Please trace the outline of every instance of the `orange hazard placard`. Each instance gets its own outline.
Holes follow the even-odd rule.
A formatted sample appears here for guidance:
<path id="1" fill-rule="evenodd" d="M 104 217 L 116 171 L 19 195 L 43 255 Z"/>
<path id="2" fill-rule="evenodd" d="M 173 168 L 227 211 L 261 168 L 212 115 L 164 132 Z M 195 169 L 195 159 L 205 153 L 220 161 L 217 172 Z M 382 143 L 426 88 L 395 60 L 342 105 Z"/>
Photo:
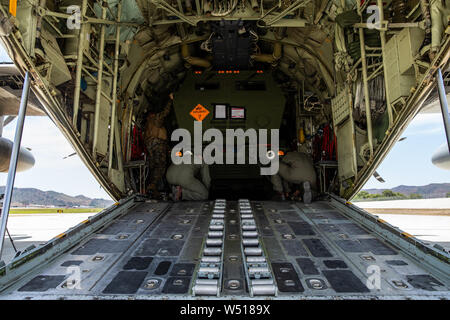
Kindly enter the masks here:
<path id="1" fill-rule="evenodd" d="M 207 117 L 210 112 L 204 107 L 200 104 L 198 104 L 190 113 L 191 116 L 198 121 L 202 121 Z"/>
<path id="2" fill-rule="evenodd" d="M 9 12 L 10 12 L 12 16 L 16 17 L 17 5 L 17 0 L 10 0 L 9 3 Z"/>

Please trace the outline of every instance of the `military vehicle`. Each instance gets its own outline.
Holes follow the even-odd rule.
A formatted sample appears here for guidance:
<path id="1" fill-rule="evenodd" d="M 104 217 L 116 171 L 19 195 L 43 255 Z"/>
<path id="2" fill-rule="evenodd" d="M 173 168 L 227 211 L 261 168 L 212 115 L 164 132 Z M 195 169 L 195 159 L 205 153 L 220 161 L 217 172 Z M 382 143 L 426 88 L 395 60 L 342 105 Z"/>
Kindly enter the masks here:
<path id="1" fill-rule="evenodd" d="M 436 78 L 448 85 L 449 31 L 448 26 L 449 8 L 441 1 L 264 0 L 126 0 L 46 0 L 6 1 L 1 2 L 1 40 L 20 72 L 31 76 L 33 93 L 104 189 L 119 202 L 40 246 L 30 248 L 0 268 L 1 299 L 163 299 L 247 298 L 294 299 L 314 298 L 449 299 L 450 255 L 443 247 L 424 242 L 351 204 L 349 200 L 364 186 L 411 121 L 429 102 L 437 99 Z M 285 164 L 291 175 L 313 173 L 313 177 L 292 183 L 287 173 L 281 182 L 294 188 L 288 196 L 276 191 L 271 177 L 261 175 L 261 164 L 208 164 L 209 179 L 203 179 L 209 195 L 205 199 L 182 201 L 170 191 L 184 185 L 150 180 L 147 169 L 154 159 L 147 158 L 141 135 L 148 115 L 163 110 L 170 93 L 174 95 L 173 106 L 164 123 L 169 136 L 179 128 L 194 134 L 196 125 L 226 133 L 230 129 L 279 130 L 279 148 L 273 140 L 262 143 L 271 157 Z M 162 198 L 146 193 L 148 182 L 157 183 Z M 292 154 L 302 154 L 309 161 L 284 161 Z M 195 150 L 176 151 L 181 158 Z M 436 77 L 440 69 L 444 77 Z M 169 141 L 172 148 L 178 141 Z"/>

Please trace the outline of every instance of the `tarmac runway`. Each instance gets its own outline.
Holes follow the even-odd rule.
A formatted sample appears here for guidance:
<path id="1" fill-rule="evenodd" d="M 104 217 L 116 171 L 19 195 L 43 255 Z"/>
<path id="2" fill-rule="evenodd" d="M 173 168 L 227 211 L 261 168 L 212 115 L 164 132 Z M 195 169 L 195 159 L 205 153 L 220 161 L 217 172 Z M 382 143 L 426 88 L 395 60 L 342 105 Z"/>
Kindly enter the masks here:
<path id="1" fill-rule="evenodd" d="M 401 215 L 397 214 L 393 215 L 387 214 L 378 214 L 379 217 L 393 225 L 398 227 L 403 230 L 424 241 L 438 243 L 449 251 L 450 249 L 450 216 L 434 216 L 412 215 Z"/>
<path id="2" fill-rule="evenodd" d="M 38 246 L 39 244 L 44 243 L 61 233 L 81 222 L 91 216 L 95 215 L 95 213 L 71 213 L 69 214 L 11 214 L 8 219 L 8 228 L 17 250 L 21 251 L 32 245 Z M 6 263 L 10 261 L 14 257 L 15 253 L 14 249 L 9 238 L 7 236 L 4 243 L 3 255 L 1 259 Z"/>
<path id="3" fill-rule="evenodd" d="M 32 245 L 36 246 L 49 240 L 79 223 L 95 213 L 72 213 L 70 214 L 16 214 L 10 215 L 8 222 L 8 229 L 13 239 L 16 248 L 21 251 Z M 397 214 L 377 214 L 382 218 L 392 224 L 424 241 L 438 243 L 448 250 L 450 250 L 450 216 L 432 216 Z M 6 237 L 2 260 L 7 263 L 14 257 L 15 253 L 10 240 Z"/>

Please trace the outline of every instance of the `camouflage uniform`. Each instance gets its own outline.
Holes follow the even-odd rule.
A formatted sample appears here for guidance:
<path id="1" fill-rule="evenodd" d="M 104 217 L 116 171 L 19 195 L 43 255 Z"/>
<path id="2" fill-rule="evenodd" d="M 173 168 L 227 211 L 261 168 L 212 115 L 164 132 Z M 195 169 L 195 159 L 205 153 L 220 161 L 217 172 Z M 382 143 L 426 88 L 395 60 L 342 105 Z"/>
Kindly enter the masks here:
<path id="1" fill-rule="evenodd" d="M 169 148 L 167 140 L 167 132 L 164 126 L 164 120 L 169 113 L 172 102 L 170 99 L 164 110 L 158 113 L 152 113 L 148 115 L 144 136 L 144 142 L 148 151 L 149 169 L 149 178 L 150 182 L 147 188 L 147 191 L 152 191 L 154 197 L 158 197 L 159 193 L 157 187 L 165 173 L 167 164 L 167 157 Z"/>

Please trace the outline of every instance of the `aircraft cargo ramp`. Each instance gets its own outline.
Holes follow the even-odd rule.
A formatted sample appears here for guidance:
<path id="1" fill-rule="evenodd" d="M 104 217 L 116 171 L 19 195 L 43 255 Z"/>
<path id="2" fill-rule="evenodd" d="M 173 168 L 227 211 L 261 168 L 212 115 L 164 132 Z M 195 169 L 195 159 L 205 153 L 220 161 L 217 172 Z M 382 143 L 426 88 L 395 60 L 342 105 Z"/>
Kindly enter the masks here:
<path id="1" fill-rule="evenodd" d="M 0 299 L 215 299 L 245 299 L 249 298 L 290 299 L 449 299 L 450 275 L 449 253 L 424 243 L 379 219 L 334 196 L 329 197 L 308 205 L 301 203 L 238 200 L 234 201 L 182 202 L 174 203 L 154 202 L 136 197 L 129 198 L 89 219 L 41 246 L 21 255 L 0 270 Z"/>

